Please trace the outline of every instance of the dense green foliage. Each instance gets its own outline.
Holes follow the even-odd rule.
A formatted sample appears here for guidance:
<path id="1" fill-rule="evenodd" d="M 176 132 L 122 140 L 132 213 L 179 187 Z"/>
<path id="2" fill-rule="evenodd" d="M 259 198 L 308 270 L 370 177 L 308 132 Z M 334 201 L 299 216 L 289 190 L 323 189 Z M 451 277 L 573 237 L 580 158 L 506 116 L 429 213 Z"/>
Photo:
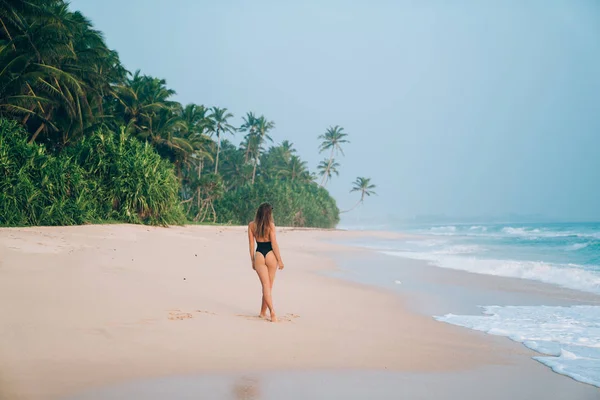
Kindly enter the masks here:
<path id="1" fill-rule="evenodd" d="M 329 228 L 336 225 L 339 221 L 339 211 L 334 200 L 326 190 L 316 184 L 306 184 L 287 181 L 265 183 L 259 179 L 254 185 L 246 185 L 228 193 L 214 204 L 221 221 L 234 224 L 246 224 L 253 219 L 256 211 L 256 205 L 263 201 L 269 201 L 273 206 L 274 217 L 278 224 L 289 226 L 305 226 Z"/>
<path id="2" fill-rule="evenodd" d="M 183 105 L 173 100 L 175 91 L 167 87 L 166 81 L 136 72 L 131 74 L 122 66 L 117 53 L 108 48 L 102 36 L 80 12 L 71 12 L 65 0 L 0 0 L 0 115 L 2 131 L 2 164 L 0 208 L 0 223 L 5 225 L 76 224 L 110 219 L 138 223 L 167 224 L 189 221 L 200 222 L 247 223 L 260 202 L 273 201 L 278 225 L 333 227 L 339 221 L 339 211 L 334 200 L 324 188 L 341 167 L 334 157 L 348 141 L 342 127 L 331 127 L 321 137 L 320 151 L 329 155 L 317 168 L 321 177 L 321 186 L 288 140 L 272 145 L 276 124 L 264 116 L 248 112 L 237 128 L 232 120 L 236 117 L 225 108 L 193 104 Z M 240 134 L 240 145 L 236 146 L 228 139 Z"/>
<path id="3" fill-rule="evenodd" d="M 111 133 L 98 132 L 79 141 L 76 145 L 61 153 L 59 157 L 69 157 L 83 169 L 86 177 L 94 186 L 94 197 L 98 203 L 99 219 L 111 219 L 133 223 L 170 224 L 183 223 L 185 219 L 179 198 L 179 190 L 180 186 L 173 167 L 169 162 L 161 158 L 148 143 L 143 143 L 129 136 L 123 131 L 118 136 Z"/>
<path id="4" fill-rule="evenodd" d="M 178 198 L 179 185 L 172 166 L 164 160 L 149 146 L 129 137 L 124 133 L 119 136 L 99 132 L 78 142 L 75 146 L 57 154 L 48 153 L 42 144 L 26 143 L 27 133 L 14 121 L 0 120 L 0 225 L 68 225 L 113 220 L 137 223 L 168 224 L 181 223 L 185 220 Z"/>
<path id="5" fill-rule="evenodd" d="M 0 225 L 37 225 L 76 224 L 95 219 L 94 205 L 88 201 L 93 197 L 93 189 L 85 178 L 83 169 L 67 157 L 54 157 L 48 154 L 42 145 L 26 144 L 26 133 L 13 121 L 0 120 Z"/>

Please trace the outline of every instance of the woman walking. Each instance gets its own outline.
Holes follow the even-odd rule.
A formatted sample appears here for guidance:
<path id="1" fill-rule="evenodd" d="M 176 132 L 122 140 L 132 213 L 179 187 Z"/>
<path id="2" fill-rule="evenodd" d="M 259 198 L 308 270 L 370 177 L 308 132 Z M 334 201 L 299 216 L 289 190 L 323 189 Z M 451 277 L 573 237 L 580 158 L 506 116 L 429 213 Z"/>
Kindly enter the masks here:
<path id="1" fill-rule="evenodd" d="M 262 299 L 261 310 L 259 316 L 266 319 L 267 308 L 270 313 L 271 322 L 277 322 L 277 319 L 272 300 L 272 289 L 277 268 L 282 269 L 285 267 L 281 257 L 276 237 L 276 231 L 272 213 L 273 207 L 268 203 L 262 203 L 258 209 L 254 221 L 250 222 L 248 227 L 249 249 L 253 269 L 257 272 L 259 278 L 262 286 Z M 256 242 L 256 250 L 253 244 Z"/>

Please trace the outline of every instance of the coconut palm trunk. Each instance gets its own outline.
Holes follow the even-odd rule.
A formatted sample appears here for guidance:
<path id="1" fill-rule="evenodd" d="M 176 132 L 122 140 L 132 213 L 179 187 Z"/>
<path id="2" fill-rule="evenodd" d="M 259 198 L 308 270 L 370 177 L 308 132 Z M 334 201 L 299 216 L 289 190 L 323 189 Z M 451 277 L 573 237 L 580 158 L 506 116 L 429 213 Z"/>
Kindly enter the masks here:
<path id="1" fill-rule="evenodd" d="M 28 143 L 34 143 L 36 139 L 38 136 L 46 126 L 46 122 L 42 122 L 31 138 Z M 45 116 L 46 121 L 50 116 L 51 114 L 50 109 Z"/>
<path id="2" fill-rule="evenodd" d="M 249 145 L 247 145 L 245 153 L 244 162 L 247 163 L 249 159 L 249 154 L 250 150 Z"/>
<path id="3" fill-rule="evenodd" d="M 215 162 L 215 174 L 219 173 L 218 172 L 219 158 L 220 148 L 220 144 L 221 140 L 220 133 L 219 129 L 217 127 L 217 150 Z"/>
<path id="4" fill-rule="evenodd" d="M 210 117 L 212 120 L 212 124 L 213 128 L 212 132 L 215 132 L 217 136 L 217 151 L 215 161 L 215 174 L 218 174 L 219 161 L 221 142 L 221 133 L 232 133 L 236 130 L 227 122 L 228 119 L 233 117 L 233 114 L 229 113 L 226 108 L 213 107 Z"/>
<path id="5" fill-rule="evenodd" d="M 334 150 L 336 149 L 332 148 L 329 160 L 328 165 L 323 176 L 323 178 L 320 186 L 324 186 L 326 183 L 328 179 L 331 166 L 333 160 L 334 152 Z"/>
<path id="6" fill-rule="evenodd" d="M 259 143 L 256 152 L 255 161 L 253 166 L 252 183 L 254 185 L 256 173 L 260 150 L 260 141 Z"/>
<path id="7" fill-rule="evenodd" d="M 259 161 L 261 144 L 267 140 L 272 140 L 268 134 L 269 131 L 274 128 L 274 124 L 272 121 L 268 121 L 263 115 L 256 121 L 257 125 L 256 130 L 257 135 L 257 139 L 255 156 L 255 160 L 253 168 L 252 180 L 252 184 L 254 184 L 256 175 L 257 167 Z"/>
<path id="8" fill-rule="evenodd" d="M 353 206 L 349 209 L 348 210 L 340 211 L 340 213 L 345 213 L 349 212 L 353 210 L 361 204 L 363 203 L 363 199 L 361 196 L 361 199 Z"/>

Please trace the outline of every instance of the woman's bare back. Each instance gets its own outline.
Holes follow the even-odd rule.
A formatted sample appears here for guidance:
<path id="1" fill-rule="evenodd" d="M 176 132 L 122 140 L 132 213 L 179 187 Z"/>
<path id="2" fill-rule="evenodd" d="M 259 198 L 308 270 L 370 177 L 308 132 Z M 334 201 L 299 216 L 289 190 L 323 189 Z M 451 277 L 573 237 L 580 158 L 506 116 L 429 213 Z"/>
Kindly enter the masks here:
<path id="1" fill-rule="evenodd" d="M 251 229 L 256 242 L 269 242 L 271 241 L 270 236 L 270 232 L 267 231 L 267 236 L 262 238 L 259 238 L 255 235 L 257 234 L 256 229 L 256 225 L 254 221 L 251 221 L 249 224 L 249 229 Z"/>

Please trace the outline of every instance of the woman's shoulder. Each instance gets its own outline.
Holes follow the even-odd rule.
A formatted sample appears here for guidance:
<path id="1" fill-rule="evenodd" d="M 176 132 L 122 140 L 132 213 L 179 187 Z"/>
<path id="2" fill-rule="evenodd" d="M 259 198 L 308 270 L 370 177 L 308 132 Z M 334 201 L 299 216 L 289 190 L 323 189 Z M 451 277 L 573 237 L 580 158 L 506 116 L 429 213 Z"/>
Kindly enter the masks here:
<path id="1" fill-rule="evenodd" d="M 248 224 L 248 227 L 251 229 L 253 229 L 255 224 L 254 221 L 250 221 Z"/>

